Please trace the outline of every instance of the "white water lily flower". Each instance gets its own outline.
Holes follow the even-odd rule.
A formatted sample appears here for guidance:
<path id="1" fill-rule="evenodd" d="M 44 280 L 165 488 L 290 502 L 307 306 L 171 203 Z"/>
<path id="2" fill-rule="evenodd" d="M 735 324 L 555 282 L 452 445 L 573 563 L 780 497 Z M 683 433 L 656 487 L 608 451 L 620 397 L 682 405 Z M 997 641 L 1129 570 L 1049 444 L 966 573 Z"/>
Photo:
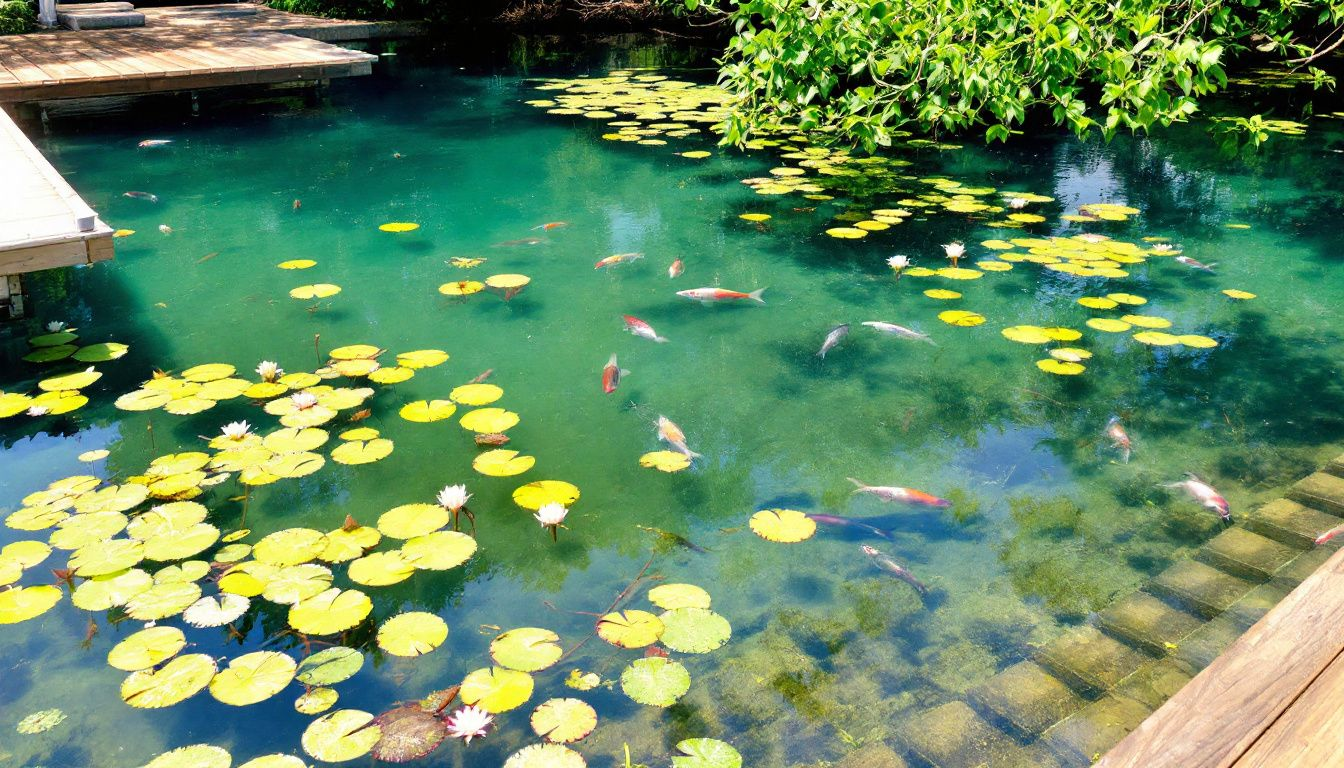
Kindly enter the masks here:
<path id="1" fill-rule="evenodd" d="M 277 363 L 270 361 L 261 361 L 257 367 L 256 372 L 262 377 L 263 381 L 270 382 L 276 381 L 284 372 Z"/>
<path id="2" fill-rule="evenodd" d="M 899 254 L 888 258 L 887 262 L 889 266 L 898 271 L 910 266 L 910 260 L 908 256 Z"/>
<path id="3" fill-rule="evenodd" d="M 48 332 L 54 333 L 59 332 L 66 328 L 66 323 L 61 321 L 53 321 L 47 323 L 45 327 Z"/>
<path id="4" fill-rule="evenodd" d="M 469 744 L 472 738 L 484 737 L 489 733 L 494 717 L 483 709 L 473 706 L 466 706 L 457 710 L 445 721 L 450 737 L 463 739 L 465 743 Z"/>
<path id="5" fill-rule="evenodd" d="M 1093 233 L 1085 233 L 1077 236 L 1077 239 L 1089 243 L 1093 243 L 1093 244 L 1105 241 L 1111 239 L 1104 235 Z"/>
<path id="6" fill-rule="evenodd" d="M 317 396 L 309 392 L 299 392 L 291 395 L 291 400 L 295 407 L 300 410 L 305 410 L 314 406 L 319 402 Z"/>
<path id="7" fill-rule="evenodd" d="M 250 425 L 245 421 L 239 421 L 226 424 L 221 429 L 223 435 L 232 440 L 242 440 L 250 434 Z"/>
<path id="8" fill-rule="evenodd" d="M 437 502 L 443 507 L 451 511 L 456 511 L 463 508 L 472 494 L 468 493 L 464 484 L 445 486 L 437 495 Z"/>
<path id="9" fill-rule="evenodd" d="M 1171 251 L 1173 249 L 1172 245 L 1165 243 L 1156 243 L 1150 247 L 1155 252 L 1162 253 Z"/>
<path id="10" fill-rule="evenodd" d="M 965 253 L 965 247 L 960 241 L 955 241 L 951 243 L 941 245 L 947 257 L 954 260 L 961 258 Z"/>
<path id="11" fill-rule="evenodd" d="M 49 413 L 49 408 L 41 405 L 36 405 L 30 407 L 27 411 L 27 415 L 33 417 L 37 417 L 45 415 Z"/>
<path id="12" fill-rule="evenodd" d="M 568 514 L 567 508 L 560 504 L 555 502 L 549 502 L 541 507 L 534 515 L 541 525 L 549 527 L 561 525 Z"/>
<path id="13" fill-rule="evenodd" d="M 1021 197 L 1013 197 L 1008 202 L 1009 207 L 1015 209 L 1021 209 L 1026 207 L 1029 203 L 1028 199 Z"/>

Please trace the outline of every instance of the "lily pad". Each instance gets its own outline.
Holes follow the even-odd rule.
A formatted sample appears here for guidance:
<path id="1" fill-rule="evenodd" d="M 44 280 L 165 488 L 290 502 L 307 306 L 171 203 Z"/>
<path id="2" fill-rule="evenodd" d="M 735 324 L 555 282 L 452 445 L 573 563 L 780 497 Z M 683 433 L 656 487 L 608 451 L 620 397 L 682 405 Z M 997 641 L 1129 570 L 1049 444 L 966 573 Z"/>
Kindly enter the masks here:
<path id="1" fill-rule="evenodd" d="M 351 581 L 366 586 L 387 586 L 403 581 L 413 573 L 414 569 L 401 555 L 397 550 L 369 554 L 350 562 L 347 573 Z"/>
<path id="2" fill-rule="evenodd" d="M 723 616 L 705 608 L 678 608 L 665 612 L 659 617 L 665 628 L 660 639 L 661 643 L 671 650 L 684 653 L 708 653 L 724 645 L 731 636 L 731 626 Z"/>
<path id="3" fill-rule="evenodd" d="M 749 521 L 752 531 L 762 538 L 776 543 L 797 543 L 811 538 L 816 532 L 816 522 L 803 513 L 795 510 L 782 509 L 778 510 L 768 509 L 756 512 Z"/>
<path id="4" fill-rule="evenodd" d="M 1080 374 L 1086 370 L 1085 366 L 1077 362 L 1061 360 L 1053 357 L 1049 359 L 1038 360 L 1036 364 L 1039 369 L 1045 372 L 1057 375 L 1066 375 L 1068 376 Z"/>
<path id="5" fill-rule="evenodd" d="M 421 227 L 418 223 L 404 222 L 390 222 L 379 225 L 378 230 L 389 233 L 404 233 L 417 230 Z"/>
<path id="6" fill-rule="evenodd" d="M 470 411 L 463 415 L 459 422 L 462 427 L 468 430 L 483 434 L 502 433 L 520 423 L 518 414 L 499 408 L 481 408 Z"/>
<path id="7" fill-rule="evenodd" d="M 273 532 L 258 541 L 253 550 L 253 557 L 260 562 L 282 567 L 308 562 L 318 557 L 327 547 L 326 535 L 318 531 L 306 528 L 291 528 Z"/>
<path id="8" fill-rule="evenodd" d="M 544 628 L 524 627 L 502 633 L 493 640 L 490 646 L 490 653 L 495 662 L 503 667 L 525 672 L 535 672 L 548 668 L 556 663 L 564 653 L 558 642 L 560 638 L 552 631 Z"/>
<path id="9" fill-rule="evenodd" d="M 685 756 L 673 756 L 673 768 L 741 768 L 743 764 L 742 756 L 735 748 L 725 742 L 710 738 L 697 738 L 680 741 L 675 747 Z"/>
<path id="10" fill-rule="evenodd" d="M 526 702 L 533 692 L 534 682 L 532 676 L 524 672 L 496 667 L 477 669 L 467 675 L 461 684 L 460 695 L 465 704 L 478 706 L 493 714 L 504 712 L 514 709 Z"/>
<path id="11" fill-rule="evenodd" d="M 307 763 L 300 758 L 290 755 L 275 753 L 254 758 L 236 768 L 308 768 Z"/>
<path id="12" fill-rule="evenodd" d="M 134 596 L 150 588 L 153 583 L 152 577 L 145 571 L 138 569 L 129 569 L 116 573 L 92 578 L 85 581 L 78 586 L 72 595 L 72 603 L 81 610 L 100 611 L 123 605 Z"/>
<path id="13" fill-rule="evenodd" d="M 355 675 L 364 665 L 364 655 L 352 648 L 337 646 L 322 650 L 304 659 L 298 665 L 296 677 L 302 684 L 316 686 L 327 686 L 342 682 Z"/>
<path id="14" fill-rule="evenodd" d="M 233 594 L 221 594 L 217 596 L 202 597 L 186 609 L 183 613 L 183 618 L 186 623 L 198 628 L 223 626 L 236 620 L 246 612 L 251 604 L 249 598 Z"/>
<path id="15" fill-rule="evenodd" d="M 301 737 L 302 748 L 313 758 L 328 762 L 342 762 L 355 759 L 368 753 L 381 738 L 381 729 L 373 723 L 374 715 L 360 710 L 342 709 L 325 715 L 310 723 Z"/>
<path id="16" fill-rule="evenodd" d="M 473 468 L 485 476 L 512 476 L 528 471 L 535 463 L 535 458 L 531 456 L 521 455 L 517 451 L 505 449 L 496 449 L 479 454 L 473 461 Z"/>
<path id="17" fill-rule="evenodd" d="M 142 768 L 228 768 L 232 763 L 232 757 L 228 751 L 220 747 L 206 744 L 197 744 L 177 748 L 161 754 Z"/>
<path id="18" fill-rule="evenodd" d="M 216 672 L 215 662 L 210 656 L 203 654 L 191 654 L 174 658 L 162 667 L 134 672 L 122 683 L 120 691 L 121 697 L 128 705 L 138 708 L 161 708 L 171 706 L 191 697 L 206 687 Z"/>
<path id="19" fill-rule="evenodd" d="M 334 284 L 320 283 L 300 286 L 290 290 L 289 295 L 293 298 L 301 300 L 308 300 L 326 298 L 333 296 L 341 292 L 341 287 Z"/>
<path id="20" fill-rule="evenodd" d="M 441 645 L 448 636 L 449 628 L 442 618 L 434 614 L 423 612 L 406 612 L 388 619 L 379 629 L 377 635 L 377 643 L 386 652 L 395 656 L 412 657 L 423 655 L 432 651 Z"/>
<path id="21" fill-rule="evenodd" d="M 179 628 L 168 626 L 151 626 L 130 635 L 115 645 L 107 655 L 107 663 L 114 668 L 129 672 L 134 672 L 151 668 L 174 656 L 186 646 L 185 636 Z"/>
<path id="22" fill-rule="evenodd" d="M 690 677 L 685 667 L 679 663 L 662 657 L 654 656 L 635 660 L 622 674 L 620 680 L 621 688 L 630 698 L 638 703 L 658 707 L 671 706 L 690 689 Z"/>
<path id="23" fill-rule="evenodd" d="M 646 453 L 639 458 L 639 465 L 646 468 L 653 468 L 663 472 L 671 473 L 689 468 L 692 462 L 690 457 L 678 451 L 663 450 Z"/>
<path id="24" fill-rule="evenodd" d="M 402 559 L 414 568 L 426 570 L 447 570 L 458 566 L 467 561 L 477 550 L 476 540 L 467 534 L 451 531 L 438 531 L 408 540 L 402 547 Z"/>
<path id="25" fill-rule="evenodd" d="M 382 713 L 373 722 L 381 731 L 381 737 L 372 750 L 373 758 L 380 761 L 399 763 L 419 759 L 433 752 L 447 736 L 448 729 L 444 721 L 416 705 L 407 705 Z"/>
<path id="26" fill-rule="evenodd" d="M 456 387 L 449 394 L 450 399 L 463 405 L 482 406 L 496 401 L 505 393 L 502 388 L 492 384 L 475 383 Z"/>
<path id="27" fill-rule="evenodd" d="M 977 326 L 985 322 L 984 316 L 974 312 L 959 310 L 948 310 L 943 312 L 939 313 L 938 318 L 947 324 L 959 327 L 970 327 Z"/>
<path id="28" fill-rule="evenodd" d="M 538 510 L 547 503 L 557 503 L 568 508 L 581 497 L 579 487 L 565 481 L 553 480 L 539 480 L 521 486 L 514 490 L 512 497 L 516 504 L 525 509 Z"/>
<path id="29" fill-rule="evenodd" d="M 583 739 L 593 731 L 597 723 L 597 714 L 591 706 L 582 700 L 571 698 L 553 698 L 539 705 L 532 715 L 530 721 L 533 731 L 539 736 L 552 743 L 571 743 Z"/>
<path id="30" fill-rule="evenodd" d="M 510 756 L 502 768 L 586 768 L 586 762 L 580 754 L 568 748 L 558 744 L 537 744 L 522 749 Z"/>
<path id="31" fill-rule="evenodd" d="M 295 676 L 296 662 L 286 654 L 274 651 L 257 651 L 233 659 L 226 669 L 219 672 L 209 684 L 210 693 L 217 701 L 234 706 L 245 706 L 266 700 L 283 690 Z"/>
<path id="32" fill-rule="evenodd" d="M 308 635 L 326 635 L 339 633 L 354 627 L 366 618 L 373 608 L 368 596 L 357 590 L 344 590 L 333 588 L 293 606 L 288 612 L 288 622 L 295 630 Z"/>
<path id="33" fill-rule="evenodd" d="M 457 406 L 449 400 L 433 400 L 427 401 L 423 400 L 409 403 L 400 409 L 399 414 L 404 420 L 420 423 L 427 423 L 447 419 L 455 413 Z"/>
<path id="34" fill-rule="evenodd" d="M 627 610 L 607 614 L 599 619 L 596 629 L 599 637 L 615 646 L 625 648 L 639 648 L 651 645 L 659 640 L 664 630 L 663 624 L 658 617 L 648 612 L 639 610 Z"/>
<path id="35" fill-rule="evenodd" d="M 16 729 L 18 733 L 28 735 L 39 734 L 50 730 L 65 720 L 66 716 L 64 712 L 57 708 L 53 708 L 32 713 L 18 722 Z"/>
<path id="36" fill-rule="evenodd" d="M 378 438 L 366 441 L 356 440 L 348 441 L 334 449 L 331 453 L 332 460 L 342 464 L 353 465 L 372 463 L 387 457 L 393 450 L 394 446 L 392 440 Z"/>
<path id="37" fill-rule="evenodd" d="M 448 352 L 436 349 L 426 349 L 406 352 L 397 354 L 396 359 L 398 366 L 415 370 L 433 367 L 441 364 L 449 359 Z"/>
<path id="38" fill-rule="evenodd" d="M 383 535 L 397 539 L 410 539 L 426 535 L 440 529 L 450 521 L 449 511 L 438 504 L 420 503 L 399 505 L 379 516 L 377 528 Z"/>
<path id="39" fill-rule="evenodd" d="M 294 709 L 302 714 L 315 715 L 329 710 L 339 699 L 339 693 L 333 688 L 320 686 L 310 689 L 295 700 Z"/>
<path id="40" fill-rule="evenodd" d="M 680 608 L 701 608 L 708 609 L 711 604 L 711 598 L 708 592 L 697 586 L 689 584 L 672 583 L 659 585 L 648 592 L 648 599 L 655 605 L 666 610 L 672 610 Z"/>

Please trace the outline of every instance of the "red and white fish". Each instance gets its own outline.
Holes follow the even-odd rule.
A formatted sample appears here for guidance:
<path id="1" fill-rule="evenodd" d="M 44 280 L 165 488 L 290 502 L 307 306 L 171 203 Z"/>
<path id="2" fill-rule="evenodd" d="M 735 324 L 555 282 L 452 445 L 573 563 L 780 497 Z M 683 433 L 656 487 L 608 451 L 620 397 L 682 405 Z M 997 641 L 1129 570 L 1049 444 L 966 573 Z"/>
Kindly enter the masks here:
<path id="1" fill-rule="evenodd" d="M 604 258 L 595 263 L 594 269 L 599 269 L 632 262 L 644 258 L 642 253 L 635 252 L 633 253 L 627 253 L 615 254 Z"/>
<path id="2" fill-rule="evenodd" d="M 140 191 L 128 191 L 123 194 L 123 196 L 128 198 L 145 200 L 152 203 L 158 203 L 159 199 L 157 196 L 151 193 Z"/>
<path id="3" fill-rule="evenodd" d="M 702 455 L 692 451 L 687 447 L 685 434 L 675 423 L 660 414 L 657 423 L 658 438 L 667 443 L 676 450 L 691 459 L 698 458 Z"/>
<path id="4" fill-rule="evenodd" d="M 172 144 L 174 141 L 167 139 L 147 139 L 138 143 L 139 148 L 154 148 L 163 147 Z"/>
<path id="5" fill-rule="evenodd" d="M 927 334 L 902 326 L 896 324 L 880 321 L 864 321 L 861 324 L 881 332 L 913 340 L 922 341 L 931 344 L 936 344 Z"/>
<path id="6" fill-rule="evenodd" d="M 1231 521 L 1230 506 L 1226 500 L 1212 487 L 1193 473 L 1186 473 L 1187 480 L 1165 485 L 1169 488 L 1181 488 L 1193 499 L 1203 506 L 1216 512 L 1223 521 Z"/>
<path id="7" fill-rule="evenodd" d="M 659 336 L 649 324 L 643 320 L 634 316 L 626 315 L 622 315 L 625 325 L 627 331 L 639 337 L 645 338 L 658 343 L 665 343 L 669 340 L 664 337 Z"/>
<path id="8" fill-rule="evenodd" d="M 668 269 L 668 276 L 673 279 L 680 276 L 684 271 L 684 263 L 682 259 L 678 258 L 671 263 Z"/>
<path id="9" fill-rule="evenodd" d="M 713 302 L 729 300 L 751 300 L 763 305 L 765 304 L 762 297 L 765 287 L 747 293 L 719 288 L 704 287 L 702 288 L 690 289 L 677 292 L 677 295 L 692 300 L 699 301 L 706 304 Z"/>
<path id="10" fill-rule="evenodd" d="M 1121 451 L 1123 462 L 1127 463 L 1130 458 L 1132 447 L 1132 441 L 1123 426 L 1118 416 L 1112 416 L 1106 425 L 1105 434 L 1111 441 L 1114 447 Z"/>
<path id="11" fill-rule="evenodd" d="M 908 488 L 892 486 L 870 486 L 854 478 L 848 478 L 850 482 L 854 483 L 857 487 L 853 493 L 864 493 L 872 495 L 886 501 L 922 506 L 941 508 L 951 506 L 951 502 L 921 491 Z"/>
<path id="12" fill-rule="evenodd" d="M 1344 524 L 1333 528 L 1317 537 L 1314 541 L 1315 545 L 1320 545 L 1326 543 L 1341 533 L 1344 533 Z"/>
<path id="13" fill-rule="evenodd" d="M 617 360 L 617 356 L 614 352 L 603 369 L 602 376 L 602 381 L 603 391 L 607 394 L 614 393 L 617 389 L 621 380 L 624 376 L 629 374 L 629 372 L 620 368 Z"/>
<path id="14" fill-rule="evenodd" d="M 549 231 L 569 226 L 568 222 L 560 221 L 556 221 L 552 222 L 548 222 L 532 228 L 535 230 Z"/>
<path id="15" fill-rule="evenodd" d="M 1191 257 L 1182 255 L 1174 258 L 1175 261 L 1192 268 L 1206 271 L 1213 272 L 1213 267 L 1217 266 L 1217 263 L 1205 264 Z"/>

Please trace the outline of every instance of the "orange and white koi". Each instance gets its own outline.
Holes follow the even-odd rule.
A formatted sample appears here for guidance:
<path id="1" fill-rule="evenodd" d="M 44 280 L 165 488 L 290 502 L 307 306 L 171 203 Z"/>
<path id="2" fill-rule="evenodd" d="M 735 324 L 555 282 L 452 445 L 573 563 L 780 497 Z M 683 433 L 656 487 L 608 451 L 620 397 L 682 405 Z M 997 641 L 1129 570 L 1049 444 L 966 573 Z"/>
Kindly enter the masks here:
<path id="1" fill-rule="evenodd" d="M 1205 264 L 1191 257 L 1182 255 L 1175 257 L 1175 261 L 1192 268 L 1206 271 L 1213 272 L 1213 267 L 1217 266 L 1217 263 Z"/>
<path id="2" fill-rule="evenodd" d="M 493 244 L 492 247 L 499 247 L 530 246 L 543 244 L 546 242 L 544 239 L 536 237 L 527 237 L 518 239 L 498 242 Z"/>
<path id="3" fill-rule="evenodd" d="M 594 269 L 599 269 L 632 262 L 643 258 L 643 253 L 628 253 L 616 254 L 604 258 L 595 263 Z"/>
<path id="4" fill-rule="evenodd" d="M 1120 421 L 1119 416 L 1112 416 L 1106 425 L 1105 434 L 1111 440 L 1114 447 L 1121 451 L 1123 462 L 1127 463 L 1130 459 L 1132 447 L 1132 441 Z"/>
<path id="5" fill-rule="evenodd" d="M 680 276 L 684 271 L 684 263 L 682 259 L 678 258 L 671 263 L 668 269 L 668 277 L 674 279 Z"/>
<path id="6" fill-rule="evenodd" d="M 562 221 L 556 221 L 552 222 L 548 222 L 532 228 L 535 230 L 549 231 L 569 226 L 568 222 Z"/>
<path id="7" fill-rule="evenodd" d="M 765 287 L 747 293 L 719 288 L 704 287 L 676 292 L 678 296 L 708 304 L 708 303 L 727 300 L 751 300 L 763 305 L 765 304 L 762 297 Z"/>
<path id="8" fill-rule="evenodd" d="M 1182 489 L 1192 498 L 1203 506 L 1216 512 L 1223 521 L 1231 521 L 1230 506 L 1226 500 L 1211 486 L 1194 474 L 1186 472 L 1186 480 L 1165 485 L 1165 487 Z"/>
<path id="9" fill-rule="evenodd" d="M 660 414 L 657 423 L 658 438 L 689 458 L 698 458 L 702 455 L 692 451 L 687 447 L 685 434 L 675 423 Z"/>
<path id="10" fill-rule="evenodd" d="M 852 477 L 848 480 L 858 487 L 852 493 L 864 493 L 872 495 L 886 501 L 922 506 L 941 508 L 951 506 L 951 502 L 924 492 L 910 488 L 891 486 L 870 486 Z"/>
<path id="11" fill-rule="evenodd" d="M 1344 524 L 1333 528 L 1317 537 L 1314 541 L 1315 545 L 1320 545 L 1329 541 L 1341 533 L 1344 533 Z"/>
<path id="12" fill-rule="evenodd" d="M 626 330 L 634 335 L 660 343 L 666 343 L 668 339 L 658 335 L 652 327 L 646 322 L 638 317 L 627 315 L 622 315 L 625 324 Z"/>
<path id="13" fill-rule="evenodd" d="M 614 352 L 603 369 L 602 376 L 602 381 L 603 391 L 607 394 L 614 393 L 618 387 L 622 377 L 629 374 L 629 372 L 620 368 L 617 360 L 617 356 Z"/>

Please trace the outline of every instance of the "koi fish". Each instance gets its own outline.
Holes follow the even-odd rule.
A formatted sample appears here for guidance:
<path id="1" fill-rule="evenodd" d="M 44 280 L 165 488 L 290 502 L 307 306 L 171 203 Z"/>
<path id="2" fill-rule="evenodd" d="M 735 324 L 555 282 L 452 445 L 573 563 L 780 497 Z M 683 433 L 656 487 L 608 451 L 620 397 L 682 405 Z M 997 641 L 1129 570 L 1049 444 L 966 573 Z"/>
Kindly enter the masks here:
<path id="1" fill-rule="evenodd" d="M 655 534 L 661 540 L 667 544 L 684 548 L 700 554 L 706 554 L 708 550 L 700 546 L 678 534 L 660 529 L 641 525 L 636 525 L 636 527 L 644 531 Z"/>
<path id="2" fill-rule="evenodd" d="M 172 144 L 174 140 L 162 139 L 147 139 L 138 143 L 138 147 L 143 148 L 154 148 L 166 146 Z"/>
<path id="3" fill-rule="evenodd" d="M 915 577 L 911 572 L 878 550 L 868 545 L 861 545 L 862 551 L 871 559 L 875 566 L 910 585 L 922 596 L 929 594 L 929 588 Z"/>
<path id="4" fill-rule="evenodd" d="M 833 328 L 827 335 L 823 344 L 817 354 L 818 357 L 824 359 L 827 353 L 837 345 L 850 332 L 850 326 L 847 324 L 842 324 Z"/>
<path id="5" fill-rule="evenodd" d="M 487 380 L 493 373 L 493 368 L 484 371 L 472 379 L 469 383 L 474 384 L 481 383 Z"/>
<path id="6" fill-rule="evenodd" d="M 530 246 L 542 244 L 546 242 L 544 239 L 536 237 L 528 237 L 518 239 L 499 242 L 493 244 L 492 247 L 497 247 Z"/>
<path id="7" fill-rule="evenodd" d="M 660 414 L 657 423 L 657 427 L 659 439 L 667 443 L 676 450 L 691 459 L 699 458 L 701 455 L 692 451 L 687 447 L 684 432 L 674 423 Z"/>
<path id="8" fill-rule="evenodd" d="M 1205 264 L 1191 257 L 1182 255 L 1175 257 L 1175 261 L 1195 269 L 1213 272 L 1213 268 L 1217 263 Z"/>
<path id="9" fill-rule="evenodd" d="M 764 305 L 762 297 L 765 287 L 746 293 L 719 288 L 706 287 L 679 291 L 676 295 L 692 300 L 699 301 L 705 304 L 718 301 L 748 299 Z"/>
<path id="10" fill-rule="evenodd" d="M 885 501 L 940 508 L 944 508 L 952 505 L 950 501 L 914 489 L 891 486 L 870 486 L 852 477 L 848 480 L 858 486 L 853 493 L 866 493 L 877 497 Z"/>
<path id="11" fill-rule="evenodd" d="M 936 344 L 928 335 L 903 326 L 881 321 L 865 321 L 860 324 L 874 329 L 880 332 L 893 335 L 912 340 L 922 341 L 931 344 Z"/>
<path id="12" fill-rule="evenodd" d="M 680 276 L 684 271 L 684 264 L 681 258 L 676 258 L 671 264 L 668 269 L 668 276 L 673 279 Z"/>
<path id="13" fill-rule="evenodd" d="M 1186 472 L 1186 480 L 1165 485 L 1169 488 L 1181 488 L 1193 499 L 1203 506 L 1216 512 L 1223 521 L 1231 521 L 1230 505 L 1216 490 L 1193 473 Z"/>
<path id="14" fill-rule="evenodd" d="M 159 199 L 157 196 L 151 193 L 140 191 L 128 191 L 123 194 L 123 196 L 128 198 L 145 200 L 152 203 L 158 203 Z"/>
<path id="15" fill-rule="evenodd" d="M 214 252 L 211 252 L 200 258 L 197 262 L 198 264 L 203 263 L 214 258 L 220 254 L 219 250 Z"/>
<path id="16" fill-rule="evenodd" d="M 549 231 L 569 226 L 568 222 L 560 221 L 553 222 L 548 222 L 532 228 L 534 230 Z"/>
<path id="17" fill-rule="evenodd" d="M 872 525 L 843 517 L 824 514 L 808 514 L 807 517 L 820 524 L 856 529 L 888 540 L 892 539 L 890 532 Z"/>
<path id="18" fill-rule="evenodd" d="M 1344 524 L 1333 528 L 1317 537 L 1314 541 L 1315 545 L 1320 545 L 1329 541 L 1341 533 L 1344 533 Z"/>
<path id="19" fill-rule="evenodd" d="M 302 201 L 299 199 L 295 199 L 292 204 L 292 210 L 296 212 L 300 211 L 302 208 Z"/>
<path id="20" fill-rule="evenodd" d="M 173 229 L 169 226 L 165 224 L 160 224 L 157 229 L 163 234 L 168 235 L 173 233 Z"/>
<path id="21" fill-rule="evenodd" d="M 643 258 L 643 253 L 623 253 L 606 257 L 596 262 L 594 269 L 599 269 L 632 262 Z"/>
<path id="22" fill-rule="evenodd" d="M 606 394 L 610 394 L 616 391 L 622 377 L 629 374 L 629 372 L 620 368 L 617 359 L 617 355 L 613 353 L 603 370 L 602 375 L 602 382 L 603 390 Z"/>
<path id="23" fill-rule="evenodd" d="M 1105 434 L 1113 443 L 1114 447 L 1121 451 L 1123 462 L 1128 463 L 1131 453 L 1132 443 L 1131 439 L 1122 425 L 1118 416 L 1112 416 L 1106 425 Z"/>
<path id="24" fill-rule="evenodd" d="M 622 315 L 627 330 L 634 335 L 660 343 L 665 343 L 669 340 L 664 337 L 659 336 L 649 324 L 641 319 L 630 315 Z"/>
<path id="25" fill-rule="evenodd" d="M 477 445 L 486 446 L 501 446 L 510 442 L 510 438 L 506 434 L 500 433 L 479 433 L 475 435 L 475 441 Z"/>

